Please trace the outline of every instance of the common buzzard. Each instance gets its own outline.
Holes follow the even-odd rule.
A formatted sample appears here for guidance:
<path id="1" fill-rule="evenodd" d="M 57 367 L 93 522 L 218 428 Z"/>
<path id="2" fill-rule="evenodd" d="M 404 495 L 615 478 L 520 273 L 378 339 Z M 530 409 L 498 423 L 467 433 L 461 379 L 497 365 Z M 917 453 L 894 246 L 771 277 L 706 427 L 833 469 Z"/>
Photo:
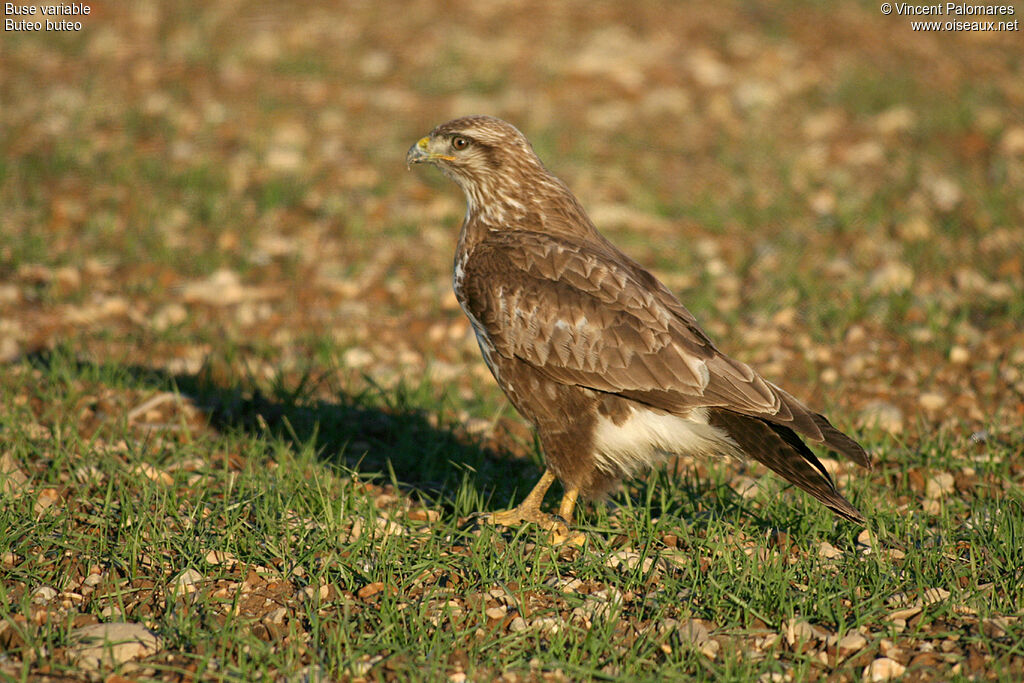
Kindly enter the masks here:
<path id="1" fill-rule="evenodd" d="M 454 260 L 454 291 L 475 332 L 485 362 L 512 404 L 536 428 L 548 467 L 536 486 L 516 508 L 490 515 L 491 521 L 505 526 L 531 520 L 558 534 L 567 534 L 578 496 L 598 497 L 623 478 L 635 476 L 674 454 L 753 457 L 820 501 L 839 516 L 862 524 L 865 518 L 837 490 L 828 472 L 797 434 L 837 451 L 866 468 L 871 464 L 863 448 L 824 418 L 747 366 L 721 353 L 698 325 L 695 318 L 662 283 L 600 234 L 568 187 L 546 169 L 523 134 L 507 122 L 488 116 L 471 116 L 443 123 L 408 149 L 407 163 L 431 162 L 463 189 L 468 205 Z M 541 513 L 542 498 L 556 477 L 565 488 L 557 516 Z"/>

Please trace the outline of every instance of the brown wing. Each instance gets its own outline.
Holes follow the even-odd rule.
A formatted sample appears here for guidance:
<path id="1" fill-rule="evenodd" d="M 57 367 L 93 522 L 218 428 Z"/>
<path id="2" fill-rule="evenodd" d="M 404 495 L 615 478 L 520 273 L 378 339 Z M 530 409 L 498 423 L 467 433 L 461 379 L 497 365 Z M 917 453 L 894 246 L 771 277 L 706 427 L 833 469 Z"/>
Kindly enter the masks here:
<path id="1" fill-rule="evenodd" d="M 791 428 L 844 454 L 865 467 L 870 463 L 861 447 L 787 393 L 760 377 L 753 369 L 720 353 L 699 327 L 691 313 L 654 277 L 603 239 L 584 241 L 541 233 L 495 231 L 474 247 L 473 258 L 468 261 L 462 287 L 467 307 L 484 328 L 497 353 L 529 363 L 554 380 L 616 394 L 677 414 L 699 407 L 719 407 Z"/>

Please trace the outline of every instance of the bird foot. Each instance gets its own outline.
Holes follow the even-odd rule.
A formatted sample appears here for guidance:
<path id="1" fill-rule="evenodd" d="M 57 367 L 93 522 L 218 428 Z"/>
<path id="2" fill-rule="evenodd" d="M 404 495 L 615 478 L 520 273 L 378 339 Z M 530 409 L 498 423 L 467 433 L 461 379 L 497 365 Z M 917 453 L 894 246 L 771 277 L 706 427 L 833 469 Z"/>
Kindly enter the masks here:
<path id="1" fill-rule="evenodd" d="M 549 543 L 554 546 L 570 545 L 582 548 L 586 542 L 586 535 L 579 531 L 574 530 L 565 525 L 563 533 L 561 529 L 549 531 Z"/>
<path id="2" fill-rule="evenodd" d="M 549 533 L 548 540 L 551 545 L 559 545 L 569 543 L 578 547 L 585 543 L 585 537 L 582 533 L 572 531 L 567 520 L 571 520 L 579 492 L 577 488 L 566 489 L 559 507 L 559 515 L 544 514 L 540 509 L 545 493 L 557 477 L 551 470 L 545 470 L 541 478 L 524 500 L 517 506 L 511 509 L 482 515 L 481 520 L 486 523 L 508 526 L 518 526 L 525 522 L 533 522 Z"/>
<path id="3" fill-rule="evenodd" d="M 482 515 L 481 520 L 486 523 L 509 527 L 518 526 L 524 523 L 534 523 L 549 533 L 548 542 L 552 545 L 561 545 L 567 543 L 580 547 L 584 545 L 586 539 L 585 535 L 580 532 L 572 530 L 564 518 L 558 515 L 542 513 L 538 507 L 520 505 L 514 508 Z"/>

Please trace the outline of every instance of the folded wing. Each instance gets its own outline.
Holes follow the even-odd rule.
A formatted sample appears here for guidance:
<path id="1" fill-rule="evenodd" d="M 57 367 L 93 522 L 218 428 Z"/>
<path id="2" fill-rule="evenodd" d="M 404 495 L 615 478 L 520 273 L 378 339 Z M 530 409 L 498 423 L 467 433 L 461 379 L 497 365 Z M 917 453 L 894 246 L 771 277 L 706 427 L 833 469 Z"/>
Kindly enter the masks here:
<path id="1" fill-rule="evenodd" d="M 862 447 L 788 393 L 759 376 L 751 367 L 721 354 L 697 324 L 691 313 L 653 276 L 606 241 L 579 241 L 537 232 L 494 232 L 476 247 L 467 265 L 462 288 L 471 312 L 485 329 L 497 353 L 528 363 L 555 381 L 615 394 L 673 413 L 684 414 L 695 408 L 720 408 L 798 432 L 814 442 L 822 443 L 865 467 L 871 466 Z"/>

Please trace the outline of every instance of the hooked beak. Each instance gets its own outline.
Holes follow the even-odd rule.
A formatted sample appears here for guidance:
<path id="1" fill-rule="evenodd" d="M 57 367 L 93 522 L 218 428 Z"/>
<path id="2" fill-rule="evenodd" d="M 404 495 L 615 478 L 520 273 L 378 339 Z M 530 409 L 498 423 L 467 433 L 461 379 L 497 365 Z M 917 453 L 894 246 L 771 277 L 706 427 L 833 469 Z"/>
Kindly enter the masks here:
<path id="1" fill-rule="evenodd" d="M 447 155 L 432 153 L 429 150 L 431 140 L 430 136 L 425 136 L 410 147 L 406 159 L 408 169 L 414 164 L 424 162 L 432 163 L 439 160 L 448 161 L 455 161 L 454 157 Z"/>

